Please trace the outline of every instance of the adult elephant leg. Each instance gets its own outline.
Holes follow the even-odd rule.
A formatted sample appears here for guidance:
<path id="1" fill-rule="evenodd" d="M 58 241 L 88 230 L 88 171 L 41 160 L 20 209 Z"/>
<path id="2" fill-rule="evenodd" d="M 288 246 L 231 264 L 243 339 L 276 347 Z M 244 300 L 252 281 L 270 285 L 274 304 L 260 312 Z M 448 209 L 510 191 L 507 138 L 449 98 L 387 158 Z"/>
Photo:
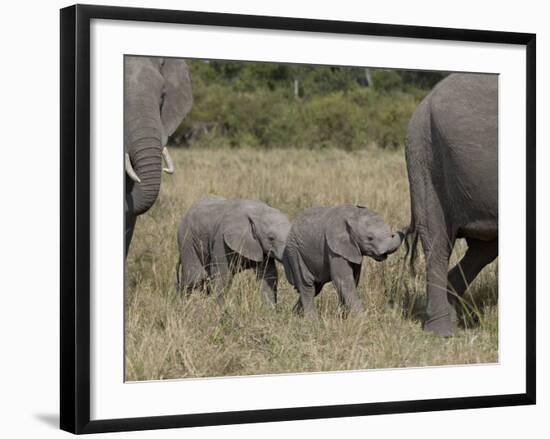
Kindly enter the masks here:
<path id="1" fill-rule="evenodd" d="M 316 282 L 314 283 L 315 293 L 315 298 L 318 294 L 319 295 L 323 288 L 324 284 L 323 282 Z"/>
<path id="2" fill-rule="evenodd" d="M 137 218 L 135 215 L 129 213 L 125 213 L 125 257 L 127 256 L 129 248 L 132 238 Z"/>
<path id="3" fill-rule="evenodd" d="M 256 270 L 256 277 L 260 283 L 260 292 L 265 300 L 271 307 L 275 307 L 277 303 L 277 291 L 278 275 L 274 260 L 270 258 L 266 263 L 260 263 Z"/>
<path id="4" fill-rule="evenodd" d="M 424 329 L 441 336 L 448 337 L 453 335 L 455 327 L 453 308 L 449 301 L 447 286 L 449 258 L 454 244 L 454 239 L 449 238 L 444 222 L 437 222 L 437 216 L 430 227 L 423 229 L 420 235 L 425 256 L 426 261 L 427 299 L 427 304 L 426 308 L 427 318 L 424 324 Z"/>
<path id="5" fill-rule="evenodd" d="M 498 255 L 498 240 L 488 242 L 472 239 L 468 239 L 468 248 L 464 256 L 461 260 L 450 272 L 448 278 L 448 288 L 451 304 L 457 302 L 457 297 L 462 297 L 467 288 L 473 281 L 484 267 L 493 261 Z"/>

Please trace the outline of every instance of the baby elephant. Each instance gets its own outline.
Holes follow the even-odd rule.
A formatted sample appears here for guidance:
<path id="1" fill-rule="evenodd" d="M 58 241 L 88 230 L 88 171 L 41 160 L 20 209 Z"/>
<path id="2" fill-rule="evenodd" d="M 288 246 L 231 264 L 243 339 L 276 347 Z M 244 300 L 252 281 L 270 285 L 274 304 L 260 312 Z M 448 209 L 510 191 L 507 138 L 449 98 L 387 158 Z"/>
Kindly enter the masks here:
<path id="1" fill-rule="evenodd" d="M 311 317 L 318 317 L 313 299 L 321 290 L 325 283 L 332 281 L 337 291 L 345 312 L 352 310 L 362 310 L 362 305 L 356 290 L 359 281 L 363 256 L 368 256 L 380 262 L 399 248 L 404 236 L 401 232 L 392 233 L 379 215 L 365 207 L 346 204 L 334 206 L 323 206 L 306 209 L 295 221 L 288 236 L 283 258 L 283 263 L 288 280 L 301 295 L 293 310 Z"/>
<path id="2" fill-rule="evenodd" d="M 286 215 L 260 201 L 251 199 L 226 199 L 221 197 L 209 196 L 194 203 L 183 217 L 178 230 L 178 245 L 180 254 L 177 270 L 177 285 L 179 291 L 188 291 L 195 287 L 200 286 L 210 279 L 209 291 L 214 293 L 219 303 L 223 303 L 223 293 L 229 285 L 234 274 L 245 269 L 255 269 L 257 278 L 261 283 L 261 292 L 271 305 L 275 306 L 277 299 L 277 285 L 278 277 L 274 259 L 281 261 L 286 239 L 290 229 L 290 223 Z"/>

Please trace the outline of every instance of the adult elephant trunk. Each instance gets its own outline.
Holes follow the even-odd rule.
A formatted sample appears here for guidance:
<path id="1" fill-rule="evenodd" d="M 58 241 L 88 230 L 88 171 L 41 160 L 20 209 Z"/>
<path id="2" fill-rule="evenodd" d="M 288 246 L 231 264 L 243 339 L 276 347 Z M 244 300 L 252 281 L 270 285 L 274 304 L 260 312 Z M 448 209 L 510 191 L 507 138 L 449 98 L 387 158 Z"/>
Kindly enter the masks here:
<path id="1" fill-rule="evenodd" d="M 137 217 L 150 209 L 157 199 L 160 190 L 162 167 L 161 157 L 162 145 L 159 129 L 150 128 L 136 128 L 128 134 L 127 150 L 125 159 L 126 181 L 125 208 L 125 244 L 127 254 L 132 237 Z"/>
<path id="2" fill-rule="evenodd" d="M 145 137 L 138 140 L 132 145 L 128 154 L 130 164 L 131 168 L 126 170 L 130 181 L 127 190 L 127 200 L 129 213 L 135 216 L 142 214 L 151 208 L 158 196 L 160 188 L 162 168 L 162 160 L 161 155 L 162 147 L 160 138 L 150 137 Z M 136 176 L 130 175 L 132 169 Z"/>

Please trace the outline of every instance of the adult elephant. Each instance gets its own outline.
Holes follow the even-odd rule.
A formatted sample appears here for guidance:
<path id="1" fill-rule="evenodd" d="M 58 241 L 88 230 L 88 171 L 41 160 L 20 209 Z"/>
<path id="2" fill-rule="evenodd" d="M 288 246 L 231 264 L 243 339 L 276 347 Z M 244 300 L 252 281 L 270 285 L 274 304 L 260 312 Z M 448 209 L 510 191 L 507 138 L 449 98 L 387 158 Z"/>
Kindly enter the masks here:
<path id="1" fill-rule="evenodd" d="M 427 270 L 427 318 L 423 328 L 442 336 L 452 336 L 456 325 L 455 297 L 462 295 L 480 271 L 498 256 L 498 247 L 498 80 L 496 75 L 482 74 L 451 74 L 439 83 L 421 103 L 414 113 L 408 127 L 406 139 L 406 155 L 411 201 L 411 222 L 408 233 L 412 236 L 413 252 L 419 236 L 424 252 Z M 457 238 L 465 238 L 469 248 L 462 260 L 448 273 L 449 259 Z"/>
<path id="2" fill-rule="evenodd" d="M 149 210 L 156 200 L 160 189 L 163 157 L 166 164 L 164 171 L 172 173 L 174 169 L 166 145 L 168 138 L 176 129 L 191 108 L 192 102 L 191 80 L 188 68 L 183 59 L 127 56 L 125 60 L 124 131 L 125 164 L 126 176 L 125 199 L 125 251 L 127 255 L 137 217 Z"/>

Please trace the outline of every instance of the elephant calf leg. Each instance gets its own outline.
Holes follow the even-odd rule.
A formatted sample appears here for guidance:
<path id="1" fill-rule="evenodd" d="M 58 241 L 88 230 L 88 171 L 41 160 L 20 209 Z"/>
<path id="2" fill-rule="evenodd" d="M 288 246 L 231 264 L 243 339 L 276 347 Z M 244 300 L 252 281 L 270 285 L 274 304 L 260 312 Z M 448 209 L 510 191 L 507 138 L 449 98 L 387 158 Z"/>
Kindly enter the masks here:
<path id="1" fill-rule="evenodd" d="M 193 290 L 197 289 L 201 289 L 207 280 L 208 276 L 205 270 L 201 266 L 201 270 L 190 270 L 182 269 L 182 273 L 181 280 L 178 286 L 178 292 L 182 292 L 184 291 L 189 294 Z"/>
<path id="2" fill-rule="evenodd" d="M 193 246 L 186 244 L 188 245 L 181 245 L 180 248 L 179 257 L 176 269 L 176 284 L 178 292 L 180 293 L 184 291 L 188 293 L 195 289 L 201 288 L 208 278 L 208 274 L 199 256 Z"/>
<path id="3" fill-rule="evenodd" d="M 303 315 L 308 318 L 315 320 L 318 318 L 317 312 L 314 301 L 315 293 L 315 287 L 302 285 L 299 290 L 300 290 L 300 294 L 299 305 L 297 303 L 295 306 L 295 310 L 298 306 L 303 312 Z"/>
<path id="4" fill-rule="evenodd" d="M 298 300 L 296 303 L 293 308 L 293 312 L 297 314 L 302 315 L 304 314 L 304 309 L 301 298 L 300 296 Z M 324 283 L 314 283 L 313 289 L 314 293 L 314 297 L 316 297 L 321 291 L 324 285 Z M 309 292 L 308 290 L 308 294 L 310 294 Z"/>
<path id="5" fill-rule="evenodd" d="M 277 303 L 277 291 L 278 275 L 276 267 L 274 261 L 270 259 L 267 263 L 259 266 L 256 270 L 256 277 L 260 283 L 260 290 L 264 299 L 271 307 L 275 307 Z"/>
<path id="6" fill-rule="evenodd" d="M 209 287 L 209 292 L 214 295 L 215 298 L 219 305 L 223 306 L 225 301 L 224 294 L 226 290 L 230 287 L 232 280 L 233 274 L 229 267 L 228 263 L 224 261 L 222 262 L 215 263 L 210 267 L 211 281 Z"/>
<path id="7" fill-rule="evenodd" d="M 336 257 L 331 260 L 331 266 L 330 268 L 332 281 L 339 297 L 340 303 L 343 309 L 343 316 L 345 317 L 350 312 L 359 312 L 363 311 L 363 305 L 357 294 L 357 288 L 358 280 L 357 269 L 349 262 L 343 258 L 339 257 Z M 360 271 L 360 265 L 358 269 Z"/>
<path id="8" fill-rule="evenodd" d="M 294 313 L 301 316 L 303 315 L 303 305 L 300 297 L 299 297 L 296 303 L 293 307 L 292 309 L 293 313 Z"/>

